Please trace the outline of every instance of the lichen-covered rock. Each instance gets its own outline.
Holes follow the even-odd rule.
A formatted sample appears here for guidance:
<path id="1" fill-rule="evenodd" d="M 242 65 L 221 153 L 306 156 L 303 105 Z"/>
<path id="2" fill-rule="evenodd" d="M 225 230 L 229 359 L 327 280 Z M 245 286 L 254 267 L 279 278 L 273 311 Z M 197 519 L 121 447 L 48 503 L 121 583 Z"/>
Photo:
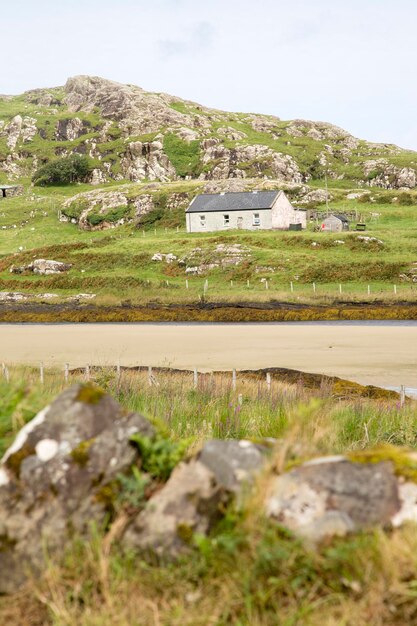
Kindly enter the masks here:
<path id="1" fill-rule="evenodd" d="M 215 522 L 219 520 L 224 513 L 224 507 L 235 497 L 241 493 L 244 485 L 251 481 L 264 465 L 266 449 L 247 441 L 219 441 L 215 440 L 207 443 L 198 455 L 187 463 L 181 463 L 174 471 L 165 486 L 148 501 L 147 506 L 137 517 L 128 529 L 123 539 L 124 546 L 140 550 L 148 550 L 160 556 L 174 557 L 187 549 L 187 543 L 194 533 L 207 534 Z"/>
<path id="2" fill-rule="evenodd" d="M 0 463 L 0 593 L 13 592 L 23 583 L 30 572 L 42 571 L 46 554 L 54 554 L 65 549 L 74 533 L 87 537 L 92 523 L 102 524 L 105 518 L 107 502 L 102 494 L 116 476 L 130 467 L 139 453 L 130 443 L 131 436 L 136 433 L 152 437 L 154 429 L 145 418 L 135 413 L 126 414 L 115 400 L 94 386 L 78 384 L 65 391 L 49 406 L 44 409 L 20 431 L 11 447 L 7 450 Z"/>
<path id="3" fill-rule="evenodd" d="M 314 542 L 333 535 L 344 535 L 351 531 L 365 529 L 378 525 L 386 526 L 391 524 L 402 508 L 399 489 L 399 481 L 394 472 L 394 468 L 390 460 L 373 463 L 353 462 L 344 457 L 323 457 L 306 463 L 287 473 L 273 478 L 270 484 L 265 504 L 267 514 L 298 534 Z"/>

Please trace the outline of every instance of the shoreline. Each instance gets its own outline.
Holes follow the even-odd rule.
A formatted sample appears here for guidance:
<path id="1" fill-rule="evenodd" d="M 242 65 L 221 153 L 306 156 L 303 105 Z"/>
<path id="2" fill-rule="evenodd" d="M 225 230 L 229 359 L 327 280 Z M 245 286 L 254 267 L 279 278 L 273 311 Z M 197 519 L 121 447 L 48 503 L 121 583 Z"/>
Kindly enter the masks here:
<path id="1" fill-rule="evenodd" d="M 371 304 L 367 302 L 349 303 L 335 302 L 327 305 L 316 305 L 271 301 L 266 303 L 246 302 L 211 302 L 191 304 L 172 304 L 164 305 L 157 303 L 138 306 L 130 305 L 111 306 L 87 304 L 83 305 L 79 304 L 0 303 L 0 323 L 118 323 L 141 322 L 285 322 L 319 321 L 417 320 L 417 303 L 408 301 L 394 303 L 376 302 Z"/>

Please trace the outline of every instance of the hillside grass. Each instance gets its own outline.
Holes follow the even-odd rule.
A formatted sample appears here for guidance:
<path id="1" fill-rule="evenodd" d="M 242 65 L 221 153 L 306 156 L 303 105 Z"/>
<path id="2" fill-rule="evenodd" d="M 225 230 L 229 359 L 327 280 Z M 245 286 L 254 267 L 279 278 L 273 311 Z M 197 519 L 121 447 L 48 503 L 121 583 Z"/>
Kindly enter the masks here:
<path id="1" fill-rule="evenodd" d="M 65 296 L 88 292 L 97 294 L 97 304 L 116 304 L 126 300 L 134 304 L 163 303 L 192 303 L 200 300 L 225 302 L 282 300 L 290 302 L 329 303 L 336 301 L 415 301 L 417 284 L 412 282 L 410 272 L 417 264 L 417 238 L 416 205 L 404 206 L 392 203 L 393 193 L 377 193 L 375 203 L 348 202 L 336 189 L 331 211 L 357 210 L 358 220 L 367 222 L 366 233 L 329 233 L 314 232 L 315 222 L 310 222 L 307 232 L 299 233 L 263 231 L 223 231 L 215 233 L 186 234 L 184 209 L 166 210 L 163 194 L 186 190 L 192 196 L 199 188 L 198 183 L 169 183 L 157 192 L 161 197 L 161 211 L 152 217 L 151 212 L 141 228 L 131 224 L 104 231 L 85 231 L 73 224 L 58 222 L 58 213 L 64 200 L 77 192 L 92 189 L 88 184 L 29 191 L 22 197 L 0 200 L 0 291 L 19 291 L 35 294 L 50 292 Z M 27 264 L 34 258 L 49 258 L 73 264 L 72 270 L 62 275 L 54 276 L 15 275 L 9 272 L 10 266 Z M 174 254 L 188 266 L 220 262 L 220 266 L 196 276 L 187 275 L 183 264 L 151 261 L 156 252 Z M 215 251 L 218 244 L 231 245 L 240 244 L 248 253 L 239 265 L 222 265 L 222 254 Z M 363 234 L 383 241 L 366 243 L 356 237 Z M 195 261 L 188 256 L 197 248 L 202 248 Z M 122 187 L 130 194 L 138 185 Z M 103 188 L 117 189 L 116 183 Z"/>
<path id="2" fill-rule="evenodd" d="M 190 553 L 175 563 L 148 561 L 140 555 L 123 552 L 118 545 L 117 522 L 109 530 L 94 528 L 91 542 L 76 541 L 60 561 L 51 562 L 45 575 L 29 583 L 20 593 L 0 599 L 0 622 L 25 626 L 226 626 L 230 624 L 242 626 L 402 626 L 414 623 L 417 613 L 417 600 L 415 592 L 417 536 L 413 525 L 385 533 L 379 529 L 325 542 L 315 552 L 277 524 L 264 519 L 257 498 L 248 501 L 243 512 L 231 507 L 223 520 L 207 538 L 195 536 L 190 544 Z M 120 400 L 127 410 L 140 410 L 155 424 L 162 436 L 178 441 L 187 439 L 189 454 L 211 437 L 260 439 L 273 436 L 286 445 L 277 447 L 276 467 L 282 469 L 296 460 L 324 454 L 366 450 L 377 444 L 395 444 L 416 449 L 417 414 L 412 400 L 401 408 L 397 399 L 372 400 L 354 396 L 334 396 L 326 383 L 312 388 L 300 383 L 288 384 L 273 377 L 270 391 L 264 380 L 238 374 L 236 389 L 232 388 L 231 374 L 203 375 L 194 389 L 192 373 L 154 372 L 159 386 L 149 386 L 146 372 L 122 371 L 120 380 L 112 369 L 91 370 L 92 379 Z M 10 369 L 10 383 L 0 379 L 0 455 L 23 424 L 65 387 L 63 372 L 48 368 L 43 386 L 39 382 L 39 373 L 35 368 L 17 367 Z M 69 383 L 84 379 L 83 372 L 71 372 Z M 124 513 L 121 507 L 116 518 L 122 520 Z"/>

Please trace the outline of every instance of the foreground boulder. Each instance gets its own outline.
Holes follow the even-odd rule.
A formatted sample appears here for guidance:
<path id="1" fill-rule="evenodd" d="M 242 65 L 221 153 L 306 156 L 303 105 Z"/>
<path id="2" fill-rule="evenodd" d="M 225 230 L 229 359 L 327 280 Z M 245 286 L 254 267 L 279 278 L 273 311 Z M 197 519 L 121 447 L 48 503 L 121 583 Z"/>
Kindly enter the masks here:
<path id="1" fill-rule="evenodd" d="M 0 463 L 0 593 L 14 592 L 24 582 L 28 574 L 39 571 L 44 567 L 45 551 L 49 554 L 60 553 L 69 545 L 72 534 L 87 536 L 91 523 L 103 523 L 106 515 L 106 486 L 122 472 L 128 469 L 138 456 L 138 450 L 130 444 L 131 435 L 138 433 L 149 437 L 154 435 L 153 428 L 145 418 L 135 413 L 126 414 L 115 400 L 97 388 L 87 385 L 75 385 L 63 393 L 22 429 Z"/>
<path id="2" fill-rule="evenodd" d="M 137 516 L 124 536 L 123 542 L 126 547 L 142 551 L 150 551 L 160 556 L 174 557 L 187 549 L 189 541 L 195 533 L 207 534 L 213 526 L 224 514 L 226 505 L 235 497 L 240 495 L 245 486 L 252 481 L 254 477 L 265 464 L 267 448 L 256 445 L 248 441 L 226 441 L 215 440 L 207 442 L 200 453 L 188 462 L 179 464 L 164 487 L 149 500 L 146 508 Z"/>
<path id="3" fill-rule="evenodd" d="M 265 505 L 267 515 L 301 536 L 314 543 L 331 536 L 343 536 L 351 532 L 365 530 L 375 526 L 390 527 L 398 526 L 407 521 L 417 521 L 417 484 L 401 476 L 401 470 L 398 463 L 393 462 L 393 449 L 389 448 L 375 454 L 374 458 L 369 454 L 369 463 L 366 456 L 359 461 L 341 456 L 318 458 L 304 464 L 289 472 L 273 477 L 270 483 Z M 413 458 L 413 453 L 398 453 L 399 458 L 403 460 L 407 476 L 414 465 L 417 470 L 417 462 Z"/>

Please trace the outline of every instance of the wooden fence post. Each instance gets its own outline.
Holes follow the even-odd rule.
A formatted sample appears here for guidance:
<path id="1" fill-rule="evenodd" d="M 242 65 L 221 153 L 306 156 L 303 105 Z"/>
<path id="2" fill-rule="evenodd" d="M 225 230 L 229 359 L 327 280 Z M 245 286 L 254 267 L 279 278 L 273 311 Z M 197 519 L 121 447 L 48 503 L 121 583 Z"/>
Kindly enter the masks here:
<path id="1" fill-rule="evenodd" d="M 64 379 L 65 383 L 68 383 L 69 375 L 69 363 L 65 363 L 64 368 Z"/>
<path id="2" fill-rule="evenodd" d="M 230 280 L 230 286 L 233 287 L 233 280 Z"/>
<path id="3" fill-rule="evenodd" d="M 402 407 L 404 406 L 406 397 L 405 392 L 405 386 L 403 385 L 401 385 L 400 390 L 400 407 Z"/>
<path id="4" fill-rule="evenodd" d="M 42 362 L 40 362 L 40 382 L 43 386 L 44 382 L 44 366 Z"/>
<path id="5" fill-rule="evenodd" d="M 271 376 L 270 372 L 267 372 L 266 375 L 266 383 L 268 392 L 272 391 L 271 390 Z"/>
<path id="6" fill-rule="evenodd" d="M 233 369 L 232 374 L 232 388 L 235 392 L 236 388 L 236 369 Z"/>
<path id="7" fill-rule="evenodd" d="M 189 289 L 189 283 L 187 278 L 185 282 L 186 288 L 187 289 Z"/>
<path id="8" fill-rule="evenodd" d="M 394 294 L 397 295 L 397 286 L 395 283 L 393 287 L 394 287 Z"/>
<path id="9" fill-rule="evenodd" d="M 193 384 L 195 390 L 198 386 L 198 371 L 196 367 L 195 366 L 193 373 Z"/>
<path id="10" fill-rule="evenodd" d="M 314 281 L 313 284 L 313 292 L 316 293 L 316 285 Z"/>
<path id="11" fill-rule="evenodd" d="M 250 282 L 248 278 L 247 280 L 247 286 L 249 289 L 250 286 Z"/>
<path id="12" fill-rule="evenodd" d="M 116 366 L 116 374 L 118 384 L 120 382 L 121 374 L 121 369 L 120 362 L 119 360 Z"/>
<path id="13" fill-rule="evenodd" d="M 339 287 L 339 293 L 342 294 L 342 285 L 340 282 Z"/>
<path id="14" fill-rule="evenodd" d="M 149 386 L 152 386 L 153 379 L 153 375 L 152 368 L 150 365 L 148 368 L 148 382 Z"/>
<path id="15" fill-rule="evenodd" d="M 269 288 L 268 280 L 265 280 L 265 289 L 268 290 Z"/>
<path id="16" fill-rule="evenodd" d="M 293 283 L 291 280 L 290 285 L 290 289 L 292 293 L 294 290 Z"/>
<path id="17" fill-rule="evenodd" d="M 87 364 L 85 368 L 85 377 L 88 382 L 90 379 L 90 366 Z"/>
<path id="18" fill-rule="evenodd" d="M 368 297 L 371 293 L 371 289 L 369 284 L 367 287 L 367 291 Z"/>

